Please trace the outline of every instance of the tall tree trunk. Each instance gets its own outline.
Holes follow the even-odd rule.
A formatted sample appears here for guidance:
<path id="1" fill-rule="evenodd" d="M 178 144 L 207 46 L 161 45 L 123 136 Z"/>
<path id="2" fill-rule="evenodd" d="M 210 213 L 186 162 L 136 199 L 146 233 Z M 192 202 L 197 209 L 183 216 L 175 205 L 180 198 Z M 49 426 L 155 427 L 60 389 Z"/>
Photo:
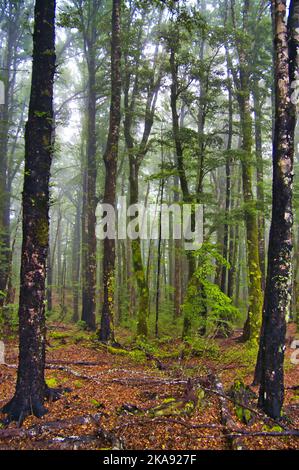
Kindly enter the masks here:
<path id="1" fill-rule="evenodd" d="M 255 380 L 260 383 L 259 398 L 259 406 L 270 416 L 276 419 L 280 417 L 284 398 L 284 374 L 283 369 L 285 345 L 286 323 L 286 317 L 290 310 L 292 269 L 292 226 L 293 222 L 292 203 L 292 193 L 294 146 L 294 133 L 296 122 L 296 104 L 292 102 L 292 82 L 298 77 L 299 63 L 299 0 L 291 0 L 289 12 L 289 22 L 287 26 L 287 0 L 272 0 L 272 14 L 274 18 L 275 30 L 274 34 L 275 66 L 275 128 L 273 146 L 273 158 L 272 215 L 269 240 L 268 265 L 264 305 L 262 332 L 255 376 Z"/>
<path id="2" fill-rule="evenodd" d="M 110 117 L 109 131 L 106 150 L 104 155 L 104 159 L 106 171 L 105 182 L 105 190 L 103 202 L 115 208 L 116 189 L 117 177 L 117 167 L 118 147 L 120 127 L 121 76 L 121 56 L 120 33 L 120 24 L 121 4 L 121 0 L 113 0 L 112 21 L 111 65 L 111 94 Z M 99 335 L 100 340 L 104 342 L 114 342 L 114 300 L 115 294 L 114 290 L 115 278 L 115 239 L 109 239 L 107 236 L 104 240 L 103 269 L 103 275 L 104 295 L 100 330 Z"/>
<path id="3" fill-rule="evenodd" d="M 33 40 L 33 63 L 29 114 L 25 132 L 25 163 L 23 197 L 23 233 L 19 314 L 19 362 L 15 394 L 11 401 L 3 408 L 3 412 L 8 414 L 10 420 L 22 421 L 27 415 L 33 414 L 39 417 L 45 414 L 44 400 L 47 394 L 47 388 L 44 377 L 45 357 L 45 291 L 46 263 L 48 248 L 49 220 L 49 182 L 52 157 L 53 86 L 55 67 L 55 0 L 36 0 L 35 9 L 35 18 Z"/>
<path id="4" fill-rule="evenodd" d="M 231 202 L 231 157 L 230 152 L 232 148 L 233 124 L 233 105 L 232 86 L 231 75 L 228 66 L 228 75 L 227 79 L 228 83 L 227 89 L 228 91 L 228 134 L 226 150 L 227 150 L 226 163 L 225 169 L 226 179 L 226 185 L 225 208 L 225 218 L 226 218 L 224 227 L 223 248 L 223 258 L 228 262 L 229 252 L 229 227 L 228 220 Z M 221 284 L 221 288 L 222 292 L 227 293 L 227 268 L 224 264 L 222 267 Z"/>
<path id="5" fill-rule="evenodd" d="M 96 326 L 95 312 L 96 304 L 95 294 L 96 290 L 96 235 L 95 231 L 96 223 L 96 218 L 95 214 L 96 206 L 96 146 L 95 123 L 96 114 L 95 103 L 96 98 L 95 93 L 95 64 L 91 63 L 89 69 L 89 89 L 88 122 L 87 155 L 87 164 L 85 177 L 86 181 L 86 193 L 83 199 L 83 208 L 82 213 L 84 233 L 84 238 L 82 235 L 82 241 L 84 245 L 83 249 L 85 261 L 85 268 L 82 272 L 82 321 L 86 322 L 89 329 L 94 330 Z"/>
<path id="6" fill-rule="evenodd" d="M 160 196 L 160 206 L 158 226 L 158 236 L 157 259 L 157 275 L 156 288 L 155 311 L 156 314 L 155 319 L 155 336 L 157 339 L 159 332 L 159 306 L 161 298 L 161 255 L 162 249 L 161 251 L 162 245 L 162 209 L 164 193 L 164 189 L 165 183 L 163 175 L 160 181 L 160 186 L 159 190 Z M 162 138 L 163 137 L 161 134 L 161 169 L 163 172 L 164 166 L 164 156 Z"/>
<path id="7" fill-rule="evenodd" d="M 265 289 L 265 219 L 264 212 L 265 208 L 264 197 L 264 187 L 263 166 L 262 143 L 262 113 L 259 86 L 258 82 L 255 82 L 253 91 L 254 111 L 255 142 L 255 146 L 257 169 L 257 185 L 258 215 L 259 246 L 259 252 L 262 288 Z"/>
<path id="8" fill-rule="evenodd" d="M 0 104 L 0 204 L 0 308 L 3 304 L 5 299 L 11 253 L 10 255 L 10 190 L 9 175 L 8 144 L 9 132 L 11 125 L 11 115 L 10 108 L 12 104 L 14 83 L 15 83 L 15 72 L 12 68 L 15 62 L 16 46 L 18 39 L 18 31 L 19 27 L 21 4 L 16 4 L 15 2 L 9 1 L 7 6 L 8 10 L 8 28 L 7 41 L 4 53 L 4 68 L 0 78 L 4 83 L 5 88 L 4 97 L 4 104 Z"/>
<path id="9" fill-rule="evenodd" d="M 96 6 L 96 2 L 93 0 L 90 14 L 89 15 L 90 31 L 86 33 L 84 38 L 88 71 L 88 100 L 87 107 L 88 111 L 87 120 L 87 136 L 86 159 L 86 166 L 84 169 L 84 190 L 82 214 L 82 247 L 84 263 L 84 269 L 82 269 L 82 319 L 87 325 L 90 330 L 95 330 L 96 326 L 96 240 L 96 207 L 97 203 L 96 192 L 97 166 L 96 157 L 96 56 L 96 26 L 95 22 Z"/>
<path id="10" fill-rule="evenodd" d="M 181 240 L 175 239 L 174 242 L 174 319 L 178 318 L 181 314 L 182 294 L 182 247 Z M 174 179 L 174 195 L 173 197 L 174 203 L 179 203 L 180 199 L 179 190 L 179 178 L 175 174 Z M 173 225 L 182 221 L 173 220 Z"/>
<path id="11" fill-rule="evenodd" d="M 184 204 L 185 203 L 191 203 L 192 201 L 188 185 L 184 162 L 183 148 L 180 135 L 180 127 L 177 102 L 178 100 L 178 66 L 176 62 L 176 57 L 175 50 L 171 47 L 170 54 L 170 59 L 171 76 L 172 80 L 171 85 L 171 96 L 170 96 L 172 116 L 172 125 L 175 148 L 175 161 L 177 168 L 182 194 Z M 188 262 L 189 280 L 191 280 L 195 270 L 195 259 L 192 252 L 187 253 Z M 191 321 L 187 312 L 184 317 L 183 328 L 183 336 L 187 336 L 190 332 L 191 325 Z M 194 222 L 192 219 L 191 228 L 194 229 Z"/>
<path id="12" fill-rule="evenodd" d="M 50 243 L 51 237 L 49 240 L 48 254 L 47 259 L 47 289 L 46 293 L 47 303 L 47 312 L 51 312 L 53 308 L 52 298 L 52 294 L 53 274 L 52 264 L 51 247 L 51 241 Z"/>
<path id="13" fill-rule="evenodd" d="M 249 82 L 249 68 L 248 43 L 240 38 L 235 41 L 239 59 L 239 77 L 236 77 L 236 73 L 232 70 L 236 88 L 240 114 L 242 142 L 242 155 L 241 160 L 243 191 L 246 233 L 248 268 L 248 287 L 249 295 L 248 316 L 244 328 L 243 339 L 254 343 L 258 343 L 262 318 L 262 302 L 261 273 L 260 269 L 258 228 L 256 210 L 256 204 L 253 196 L 252 185 L 252 124 Z M 243 28 L 245 33 L 249 34 L 249 18 L 250 4 L 249 0 L 244 0 L 243 17 Z"/>
<path id="14" fill-rule="evenodd" d="M 142 257 L 141 248 L 141 241 L 139 237 L 131 241 L 132 251 L 132 257 L 134 273 L 136 279 L 138 294 L 137 328 L 137 334 L 141 336 L 147 336 L 148 333 L 147 320 L 149 304 L 149 290 L 147 282 L 145 269 Z M 129 179 L 130 183 L 130 206 L 138 204 L 139 196 L 139 170 L 140 166 L 135 157 L 131 153 L 129 157 L 130 173 Z"/>
<path id="15" fill-rule="evenodd" d="M 124 129 L 125 140 L 129 158 L 129 172 L 130 192 L 129 197 L 130 205 L 138 204 L 139 198 L 139 172 L 142 162 L 148 151 L 148 143 L 154 120 L 157 100 L 161 82 L 161 70 L 158 66 L 158 61 L 159 45 L 156 43 L 151 74 L 148 78 L 148 81 L 144 114 L 144 126 L 141 141 L 137 144 L 132 134 L 134 123 L 134 114 L 136 111 L 136 102 L 140 92 L 139 88 L 140 72 L 140 62 L 142 55 L 142 28 L 140 28 L 138 38 L 138 51 L 136 59 L 135 73 L 132 74 L 130 66 L 126 67 L 126 71 L 124 87 L 124 106 L 125 110 Z M 147 320 L 149 309 L 149 291 L 147 280 L 146 267 L 142 255 L 141 241 L 139 237 L 131 241 L 133 269 L 138 293 L 137 326 L 137 334 L 141 336 L 147 336 L 148 333 Z M 159 26 L 162 18 L 162 9 L 158 21 Z M 129 57 L 125 56 L 125 67 Z M 131 25 L 130 23 L 127 28 L 130 29 Z"/>
<path id="16" fill-rule="evenodd" d="M 80 272 L 80 243 L 81 239 L 80 234 L 81 205 L 78 198 L 76 209 L 75 221 L 73 230 L 72 251 L 72 281 L 73 303 L 73 308 L 72 321 L 76 323 L 79 319 L 79 294 Z"/>

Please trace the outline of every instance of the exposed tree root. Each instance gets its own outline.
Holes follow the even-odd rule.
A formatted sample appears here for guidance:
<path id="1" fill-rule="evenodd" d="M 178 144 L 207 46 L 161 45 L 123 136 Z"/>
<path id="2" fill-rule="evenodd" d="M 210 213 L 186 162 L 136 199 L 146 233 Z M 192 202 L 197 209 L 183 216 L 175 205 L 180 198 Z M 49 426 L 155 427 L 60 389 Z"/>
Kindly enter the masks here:
<path id="1" fill-rule="evenodd" d="M 64 393 L 71 390 L 68 388 L 59 388 L 53 389 L 45 386 L 44 398 L 34 398 L 28 397 L 24 395 L 15 395 L 1 410 L 2 413 L 7 415 L 4 421 L 5 424 L 16 421 L 18 424 L 20 427 L 27 416 L 33 415 L 40 419 L 42 417 L 49 412 L 46 407 L 45 409 L 44 402 L 46 400 L 50 402 L 59 400 Z"/>
<path id="2" fill-rule="evenodd" d="M 48 411 L 44 406 L 44 400 L 30 400 L 24 397 L 15 396 L 2 408 L 1 412 L 7 415 L 4 421 L 5 424 L 8 424 L 13 421 L 17 422 L 18 426 L 21 426 L 25 418 L 30 415 L 33 415 L 39 418 L 45 415 Z"/>

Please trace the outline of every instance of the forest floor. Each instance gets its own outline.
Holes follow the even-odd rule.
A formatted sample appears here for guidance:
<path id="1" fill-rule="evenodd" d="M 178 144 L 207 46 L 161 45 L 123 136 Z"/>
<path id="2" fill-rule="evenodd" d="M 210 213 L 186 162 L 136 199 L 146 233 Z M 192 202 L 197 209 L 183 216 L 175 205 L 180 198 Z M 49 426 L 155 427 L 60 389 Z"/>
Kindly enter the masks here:
<path id="1" fill-rule="evenodd" d="M 299 449 L 299 437 L 291 435 L 276 436 L 281 432 L 287 434 L 299 428 L 299 366 L 290 363 L 290 356 L 293 351 L 288 347 L 286 354 L 284 420 L 278 424 L 267 418 L 256 408 L 257 388 L 244 386 L 251 385 L 254 361 L 252 354 L 239 342 L 240 330 L 236 331 L 232 338 L 215 340 L 212 347 L 202 342 L 187 345 L 179 340 L 166 339 L 152 343 L 151 347 L 143 345 L 128 349 L 129 342 L 124 331 L 118 337 L 124 348 L 100 346 L 92 336 L 72 326 L 52 323 L 49 327 L 46 376 L 48 385 L 67 389 L 58 401 L 46 404 L 49 411 L 42 419 L 28 417 L 19 429 L 15 423 L 0 426 L 0 449 L 155 449 L 159 450 L 228 449 Z M 17 340 L 13 338 L 6 344 L 6 365 L 0 365 L 0 408 L 13 396 L 16 375 L 17 355 Z M 235 382 L 234 392 L 228 392 Z"/>

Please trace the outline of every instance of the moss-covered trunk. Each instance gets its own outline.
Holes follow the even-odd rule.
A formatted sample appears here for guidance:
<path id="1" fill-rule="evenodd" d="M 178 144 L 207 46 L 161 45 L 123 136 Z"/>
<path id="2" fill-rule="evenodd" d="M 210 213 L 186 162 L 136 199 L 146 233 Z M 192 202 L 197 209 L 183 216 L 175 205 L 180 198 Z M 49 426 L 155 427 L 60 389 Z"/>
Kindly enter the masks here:
<path id="1" fill-rule="evenodd" d="M 181 142 L 179 117 L 178 112 L 178 66 L 176 60 L 176 54 L 174 48 L 171 48 L 169 62 L 170 60 L 171 77 L 172 81 L 171 86 L 171 94 L 170 98 L 172 115 L 172 126 L 175 149 L 175 163 L 177 168 L 183 200 L 183 202 L 188 204 L 192 203 L 192 198 L 189 189 L 187 177 L 185 169 L 182 140 Z M 196 264 L 195 258 L 193 252 L 187 251 L 188 267 L 188 274 L 189 282 L 192 278 L 195 270 Z M 183 321 L 183 337 L 190 335 L 191 324 L 191 320 L 186 310 Z M 194 216 L 191 215 L 191 229 L 194 230 L 195 221 Z"/>
<path id="2" fill-rule="evenodd" d="M 255 81 L 253 89 L 254 113 L 255 141 L 255 147 L 257 171 L 257 189 L 258 211 L 258 220 L 259 242 L 259 253 L 262 282 L 262 288 L 265 289 L 265 219 L 264 210 L 265 212 L 264 193 L 263 159 L 262 150 L 262 117 L 261 100 L 258 81 Z"/>
<path id="3" fill-rule="evenodd" d="M 28 119 L 25 132 L 25 163 L 23 197 L 22 203 L 23 211 L 23 234 L 21 268 L 19 315 L 19 362 L 15 394 L 11 401 L 2 410 L 13 420 L 23 421 L 26 416 L 32 414 L 39 416 L 45 414 L 44 402 L 47 393 L 47 389 L 44 376 L 45 358 L 45 294 L 46 262 L 48 250 L 49 220 L 49 184 L 50 172 L 53 150 L 52 142 L 53 128 L 53 84 L 55 68 L 55 0 L 36 0 L 35 11 L 35 19 L 33 39 L 33 61 L 31 90 Z"/>
<path id="4" fill-rule="evenodd" d="M 149 304 L 149 291 L 144 264 L 142 259 L 141 242 L 139 237 L 131 241 L 132 251 L 132 258 L 134 273 L 137 285 L 138 293 L 137 329 L 137 334 L 143 336 L 147 336 L 148 332 L 147 324 L 147 320 Z M 129 175 L 130 183 L 130 205 L 138 204 L 139 196 L 139 166 L 134 156 L 130 155 L 130 177 Z"/>
<path id="5" fill-rule="evenodd" d="M 246 240 L 248 271 L 248 292 L 249 296 L 248 315 L 244 328 L 243 339 L 258 344 L 262 318 L 262 307 L 263 297 L 261 285 L 261 275 L 259 255 L 259 236 L 256 207 L 256 201 L 254 200 L 252 187 L 253 183 L 253 162 L 252 147 L 253 143 L 252 134 L 252 124 L 250 97 L 250 39 L 249 22 L 250 4 L 249 0 L 245 0 L 243 6 L 243 12 L 242 12 L 244 36 L 236 38 L 236 47 L 239 61 L 238 74 L 235 69 L 231 69 L 237 94 L 240 117 L 242 144 L 241 148 L 242 150 L 241 162 L 244 206 L 244 213 L 246 232 Z M 235 11 L 232 9 L 233 20 L 235 23 Z"/>
<path id="6" fill-rule="evenodd" d="M 244 329 L 243 340 L 249 340 L 257 344 L 259 339 L 262 317 L 262 307 L 263 297 L 261 285 L 261 275 L 259 257 L 259 239 L 256 206 L 252 191 L 252 124 L 249 95 L 245 98 L 241 97 L 240 115 L 241 113 L 242 147 L 243 153 L 241 162 L 245 219 L 248 272 L 248 291 L 249 297 L 248 316 Z"/>
<path id="7" fill-rule="evenodd" d="M 85 49 L 88 74 L 87 99 L 87 128 L 86 159 L 84 173 L 82 219 L 82 319 L 87 325 L 90 330 L 95 330 L 96 326 L 96 254 L 97 250 L 96 233 L 96 208 L 97 204 L 96 191 L 97 168 L 96 151 L 97 146 L 96 135 L 96 43 L 97 36 L 96 21 L 96 3 L 94 0 L 91 4 L 91 8 L 89 20 L 89 30 L 85 31 L 84 36 Z"/>
<path id="8" fill-rule="evenodd" d="M 81 234 L 80 227 L 81 209 L 81 205 L 79 200 L 77 200 L 76 203 L 77 204 L 76 209 L 75 221 L 73 230 L 72 245 L 72 302 L 73 308 L 72 321 L 76 323 L 79 319 L 79 294 L 80 272 L 80 250 Z"/>
<path id="9" fill-rule="evenodd" d="M 117 177 L 117 168 L 118 148 L 120 127 L 121 75 L 121 62 L 120 27 L 120 14 L 121 4 L 120 0 L 113 0 L 112 19 L 111 65 L 111 97 L 109 130 L 106 150 L 104 156 L 104 160 L 106 172 L 105 179 L 105 190 L 103 202 L 115 208 L 116 189 Z M 115 281 L 115 239 L 104 238 L 103 268 L 103 303 L 101 321 L 101 326 L 99 334 L 100 340 L 104 342 L 114 342 L 114 317 L 115 291 L 114 287 Z"/>

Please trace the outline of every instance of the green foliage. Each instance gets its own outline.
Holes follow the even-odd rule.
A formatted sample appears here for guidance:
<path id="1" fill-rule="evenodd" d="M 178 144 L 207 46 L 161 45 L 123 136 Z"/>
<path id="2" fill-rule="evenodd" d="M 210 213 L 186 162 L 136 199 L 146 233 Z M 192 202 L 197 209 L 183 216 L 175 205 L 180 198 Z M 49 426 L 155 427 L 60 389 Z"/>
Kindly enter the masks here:
<path id="1" fill-rule="evenodd" d="M 270 426 L 266 424 L 264 426 L 263 424 L 262 430 L 266 432 L 282 432 L 284 431 L 284 427 L 283 429 L 282 427 L 278 425 Z"/>
<path id="2" fill-rule="evenodd" d="M 238 405 L 235 408 L 236 414 L 239 420 L 247 424 L 251 419 L 251 411 Z"/>
<path id="3" fill-rule="evenodd" d="M 192 356 L 205 358 L 216 359 L 220 358 L 220 349 L 216 342 L 211 339 L 200 337 L 187 337 L 185 339 L 185 343 L 184 356 Z"/>
<path id="4" fill-rule="evenodd" d="M 170 337 L 166 337 L 158 339 L 151 340 L 140 337 L 136 339 L 136 346 L 142 351 L 146 354 L 149 354 L 158 359 L 178 358 L 182 351 L 181 344 L 178 348 Z"/>
<path id="5" fill-rule="evenodd" d="M 221 355 L 220 360 L 221 366 L 228 366 L 233 364 L 238 378 L 241 380 L 249 374 L 253 372 L 256 364 L 258 350 L 257 346 L 253 344 L 245 343 L 247 344 L 238 345 L 224 351 Z"/>
<path id="6" fill-rule="evenodd" d="M 203 328 L 210 333 L 221 332 L 225 333 L 231 329 L 233 324 L 240 315 L 239 310 L 233 306 L 232 302 L 211 279 L 215 273 L 216 263 L 230 267 L 213 244 L 208 243 L 204 243 L 200 249 L 194 253 L 198 260 L 198 266 L 190 283 L 188 289 L 182 308 L 185 316 L 196 323 L 199 328 Z"/>
<path id="7" fill-rule="evenodd" d="M 78 328 L 84 331 L 86 331 L 88 328 L 88 326 L 86 322 L 82 320 L 79 320 L 76 324 Z"/>
<path id="8" fill-rule="evenodd" d="M 13 336 L 17 333 L 19 324 L 18 311 L 18 304 L 7 304 L 1 309 L 0 310 L 0 331 L 4 331 L 4 327 L 10 331 Z"/>

